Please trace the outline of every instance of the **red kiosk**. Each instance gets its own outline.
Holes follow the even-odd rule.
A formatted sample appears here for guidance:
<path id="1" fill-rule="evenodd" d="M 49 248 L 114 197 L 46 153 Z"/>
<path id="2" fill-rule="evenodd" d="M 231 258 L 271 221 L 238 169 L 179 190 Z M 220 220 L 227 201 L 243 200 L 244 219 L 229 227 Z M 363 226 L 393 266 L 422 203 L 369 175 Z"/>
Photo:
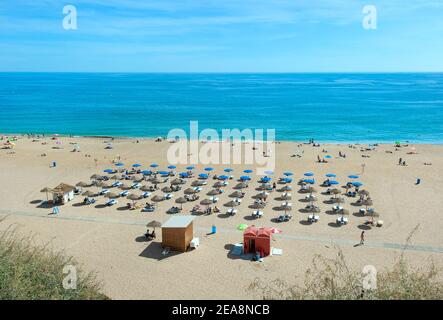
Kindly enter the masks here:
<path id="1" fill-rule="evenodd" d="M 244 231 L 244 235 L 243 248 L 244 253 L 250 253 L 255 254 L 259 252 L 261 257 L 265 257 L 270 255 L 271 249 L 271 243 L 272 231 L 268 228 L 259 228 L 254 226 L 250 226 Z"/>

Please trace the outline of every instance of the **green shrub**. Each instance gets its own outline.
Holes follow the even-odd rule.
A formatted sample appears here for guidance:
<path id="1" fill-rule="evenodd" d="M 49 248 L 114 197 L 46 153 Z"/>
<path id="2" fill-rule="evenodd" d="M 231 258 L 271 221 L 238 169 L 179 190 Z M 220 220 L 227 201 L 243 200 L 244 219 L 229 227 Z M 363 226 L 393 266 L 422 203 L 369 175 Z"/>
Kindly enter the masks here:
<path id="1" fill-rule="evenodd" d="M 9 300 L 62 299 L 66 300 L 73 299 L 107 299 L 107 297 L 100 292 L 101 287 L 92 273 L 83 273 L 72 257 L 68 257 L 59 252 L 54 252 L 43 246 L 36 246 L 32 245 L 32 237 L 19 237 L 15 229 L 10 227 L 5 230 L 0 232 L 0 300 Z M 63 279 L 68 275 L 63 273 L 63 268 L 68 265 L 75 265 L 77 276 L 77 285 L 76 289 L 64 289 L 63 284 Z"/>

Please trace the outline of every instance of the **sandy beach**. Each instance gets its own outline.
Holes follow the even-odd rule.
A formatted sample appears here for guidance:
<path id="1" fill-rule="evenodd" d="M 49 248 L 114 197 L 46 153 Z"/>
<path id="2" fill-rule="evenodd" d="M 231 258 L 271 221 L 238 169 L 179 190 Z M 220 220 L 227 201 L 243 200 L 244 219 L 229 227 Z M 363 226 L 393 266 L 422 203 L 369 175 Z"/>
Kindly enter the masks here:
<path id="1" fill-rule="evenodd" d="M 280 142 L 275 145 L 276 164 L 272 179 L 278 179 L 286 170 L 294 173 L 292 187 L 293 218 L 289 222 L 279 223 L 274 220 L 282 213 L 272 208 L 279 206 L 278 191 L 271 192 L 262 219 L 252 219 L 250 206 L 260 184 L 254 172 L 236 216 L 228 216 L 224 204 L 228 202 L 236 181 L 231 181 L 217 203 L 220 214 L 198 215 L 194 223 L 196 236 L 200 238 L 200 248 L 184 253 L 161 256 L 161 232 L 153 242 L 145 242 L 146 223 L 152 220 L 164 222 L 171 216 L 166 212 L 194 179 L 187 179 L 183 190 L 174 194 L 174 199 L 160 202 L 156 210 L 150 213 L 126 209 L 127 199 L 116 199 L 120 202 L 111 208 L 103 206 L 106 199 L 100 195 L 94 205 L 82 206 L 83 196 L 76 196 L 74 200 L 61 207 L 59 215 L 51 215 L 51 209 L 40 204 L 47 197 L 40 190 L 46 187 L 52 188 L 61 183 L 75 185 L 80 181 L 89 182 L 92 174 L 102 174 L 105 168 L 115 168 L 112 161 L 117 159 L 128 165 L 139 163 L 146 167 L 155 162 L 163 170 L 169 165 L 166 155 L 171 142 L 156 142 L 151 139 L 113 139 L 113 150 L 105 149 L 107 138 L 61 137 L 57 140 L 19 137 L 13 149 L 0 149 L 0 176 L 2 183 L 0 217 L 4 219 L 0 228 L 15 224 L 23 234 L 34 234 L 35 241 L 74 256 L 86 270 L 96 272 L 106 294 L 113 299 L 252 299 L 258 295 L 246 288 L 256 278 L 266 281 L 282 279 L 290 283 L 300 281 L 315 254 L 331 257 L 335 256 L 339 246 L 352 267 L 359 271 L 366 265 L 374 265 L 378 270 L 390 266 L 399 255 L 410 233 L 416 228 L 405 254 L 414 266 L 419 267 L 431 259 L 439 266 L 443 266 L 443 220 L 440 216 L 443 206 L 443 145 L 410 145 L 397 148 L 392 144 L 371 147 L 367 145 L 323 144 L 319 147 L 295 142 Z M 334 172 L 341 184 L 345 184 L 351 174 L 359 175 L 364 188 L 370 192 L 375 208 L 384 223 L 382 227 L 371 227 L 364 224 L 369 218 L 358 214 L 360 207 L 351 204 L 355 199 L 345 197 L 344 207 L 350 211 L 349 224 L 338 227 L 335 223 L 337 215 L 330 212 L 332 205 L 325 203 L 330 197 L 321 193 L 327 189 L 318 186 L 328 172 Z M 241 223 L 258 226 L 277 227 L 283 232 L 275 236 L 272 246 L 283 250 L 283 255 L 266 257 L 263 262 L 252 262 L 229 254 L 232 245 L 242 241 L 242 232 L 236 228 Z M 296 183 L 308 171 L 315 173 L 320 221 L 313 224 L 306 223 L 308 214 L 299 211 L 306 205 Z M 220 165 L 209 165 L 214 168 L 213 174 L 223 174 L 223 168 L 232 167 L 234 176 L 238 178 L 249 165 Z M 199 194 L 202 201 L 215 181 L 211 179 Z M 184 203 L 181 215 L 188 214 L 197 202 Z M 366 234 L 366 245 L 356 247 L 363 229 Z M 319 163 L 316 158 L 325 154 L 333 156 L 326 163 Z M 201 173 L 206 165 L 196 165 L 196 174 Z M 74 143 L 80 146 L 80 152 L 72 152 Z M 212 225 L 217 226 L 217 234 L 210 234 Z M 399 157 L 406 161 L 406 166 L 398 165 Z M 185 171 L 185 165 L 179 165 L 176 172 Z M 339 157 L 339 152 L 345 153 L 347 158 Z M 52 161 L 56 161 L 57 167 L 50 167 Z M 162 193 L 159 189 L 151 196 Z M 417 178 L 422 182 L 416 186 Z"/>

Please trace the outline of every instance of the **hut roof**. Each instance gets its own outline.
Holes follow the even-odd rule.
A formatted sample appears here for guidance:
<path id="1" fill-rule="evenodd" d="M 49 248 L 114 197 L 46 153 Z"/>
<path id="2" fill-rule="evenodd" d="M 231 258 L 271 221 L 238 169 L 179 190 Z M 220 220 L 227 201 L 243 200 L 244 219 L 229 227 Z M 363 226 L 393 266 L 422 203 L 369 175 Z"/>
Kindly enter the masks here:
<path id="1" fill-rule="evenodd" d="M 251 236 L 263 238 L 271 238 L 272 232 L 270 228 L 266 228 L 262 227 L 260 228 L 253 226 L 249 226 L 244 232 L 244 236 Z"/>
<path id="2" fill-rule="evenodd" d="M 172 217 L 162 225 L 162 228 L 186 228 L 195 218 L 195 216 L 192 216 L 188 215 L 186 216 L 176 216 Z"/>
<path id="3" fill-rule="evenodd" d="M 67 193 L 72 191 L 76 189 L 75 187 L 64 183 L 60 183 L 59 185 L 51 190 L 51 192 L 56 193 Z"/>

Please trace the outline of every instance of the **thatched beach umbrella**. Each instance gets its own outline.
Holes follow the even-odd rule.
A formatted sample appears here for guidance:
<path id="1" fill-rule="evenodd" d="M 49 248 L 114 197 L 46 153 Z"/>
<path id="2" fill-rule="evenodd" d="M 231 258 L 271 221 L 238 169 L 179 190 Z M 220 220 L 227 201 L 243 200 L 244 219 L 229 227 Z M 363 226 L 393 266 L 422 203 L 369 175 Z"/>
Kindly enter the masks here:
<path id="1" fill-rule="evenodd" d="M 87 197 L 92 197 L 97 195 L 98 194 L 92 191 L 89 190 L 84 192 L 81 194 Z"/>
<path id="2" fill-rule="evenodd" d="M 119 196 L 120 195 L 112 192 L 109 193 L 108 192 L 105 196 L 106 198 L 115 199 L 113 198 L 118 198 Z"/>
<path id="3" fill-rule="evenodd" d="M 159 222 L 154 220 L 154 221 L 149 222 L 149 223 L 145 226 L 149 228 L 150 227 L 154 228 L 155 231 L 155 228 L 161 228 L 162 224 Z"/>
<path id="4" fill-rule="evenodd" d="M 234 207 L 239 205 L 240 203 L 236 201 L 231 200 L 230 202 L 229 200 L 229 202 L 225 204 L 225 206 L 233 208 Z"/>
<path id="5" fill-rule="evenodd" d="M 127 190 L 131 188 L 131 186 L 127 184 L 123 183 L 119 188 L 123 190 Z"/>
<path id="6" fill-rule="evenodd" d="M 358 192 L 359 195 L 368 196 L 369 195 L 369 191 L 368 191 L 364 189 L 360 190 Z"/>
<path id="7" fill-rule="evenodd" d="M 261 209 L 265 208 L 265 205 L 260 203 L 255 203 L 251 206 L 255 209 Z"/>
<path id="8" fill-rule="evenodd" d="M 91 176 L 90 179 L 93 180 L 101 180 L 102 178 L 102 176 L 97 174 L 95 174 Z"/>
<path id="9" fill-rule="evenodd" d="M 164 200 L 164 197 L 159 195 L 156 195 L 150 199 L 155 202 L 159 202 Z"/>
<path id="10" fill-rule="evenodd" d="M 162 191 L 165 193 L 169 193 L 173 191 L 171 187 L 170 186 L 166 186 L 162 188 Z"/>
<path id="11" fill-rule="evenodd" d="M 180 197 L 176 199 L 175 202 L 181 205 L 181 210 L 183 207 L 183 203 L 187 203 L 187 199 L 183 197 Z"/>
<path id="12" fill-rule="evenodd" d="M 77 186 L 75 187 L 81 187 L 79 188 L 88 187 L 90 186 L 90 183 L 87 183 L 83 181 L 81 181 L 75 185 Z"/>
<path id="13" fill-rule="evenodd" d="M 117 180 L 123 179 L 122 178 L 122 176 L 120 175 L 113 175 L 113 177 L 112 175 L 110 179 L 112 179 L 116 181 Z"/>
<path id="14" fill-rule="evenodd" d="M 179 178 L 176 178 L 172 180 L 171 183 L 173 185 L 177 185 L 184 184 L 185 182 L 184 180 Z"/>
<path id="15" fill-rule="evenodd" d="M 223 182 L 219 181 L 215 183 L 214 186 L 214 187 L 219 188 L 220 187 L 224 187 L 225 186 Z"/>
<path id="16" fill-rule="evenodd" d="M 140 196 L 135 194 L 131 194 L 127 196 L 127 199 L 135 201 L 140 199 Z"/>
<path id="17" fill-rule="evenodd" d="M 150 189 L 148 186 L 144 185 L 140 187 L 140 190 L 143 191 L 147 192 L 151 190 Z"/>
<path id="18" fill-rule="evenodd" d="M 377 217 L 378 217 L 381 215 L 377 212 L 372 210 L 372 211 L 367 212 L 367 215 L 371 217 L 372 224 L 374 222 L 374 218 Z"/>
<path id="19" fill-rule="evenodd" d="M 237 189 L 243 189 L 248 187 L 248 186 L 247 184 L 242 182 L 243 183 L 238 183 L 236 186 Z"/>
<path id="20" fill-rule="evenodd" d="M 52 191 L 52 189 L 47 187 L 46 187 L 41 190 L 40 191 L 40 192 L 45 193 L 46 193 L 47 202 L 48 200 L 49 202 L 49 198 L 48 193 Z"/>
<path id="21" fill-rule="evenodd" d="M 291 200 L 292 198 L 293 197 L 289 194 L 284 194 L 286 195 L 282 195 L 280 198 L 283 200 Z"/>
<path id="22" fill-rule="evenodd" d="M 208 206 L 214 203 L 213 202 L 213 201 L 209 199 L 203 199 L 200 203 L 200 204 Z"/>
<path id="23" fill-rule="evenodd" d="M 154 185 L 162 183 L 162 181 L 160 179 L 156 178 L 150 180 L 152 184 L 156 184 Z"/>
<path id="24" fill-rule="evenodd" d="M 237 198 L 241 198 L 243 195 L 244 194 L 240 191 L 236 191 L 234 192 L 229 196 L 232 197 Z"/>
<path id="25" fill-rule="evenodd" d="M 196 180 L 192 182 L 191 185 L 192 186 L 200 186 L 204 185 L 204 181 L 200 180 Z"/>
<path id="26" fill-rule="evenodd" d="M 312 193 L 316 193 L 317 192 L 316 188 L 315 188 L 311 186 L 310 186 L 305 190 L 312 195 Z"/>
<path id="27" fill-rule="evenodd" d="M 373 201 L 371 199 L 367 199 L 363 201 L 362 204 L 363 205 L 366 207 L 366 212 L 368 209 L 368 207 L 373 205 Z"/>
<path id="28" fill-rule="evenodd" d="M 187 194 L 194 194 L 198 192 L 194 189 L 192 188 L 188 188 L 184 190 L 184 193 Z"/>
<path id="29" fill-rule="evenodd" d="M 217 195 L 218 195 L 220 194 L 219 190 L 215 189 L 210 190 L 207 194 L 210 195 L 214 195 L 212 196 Z"/>

